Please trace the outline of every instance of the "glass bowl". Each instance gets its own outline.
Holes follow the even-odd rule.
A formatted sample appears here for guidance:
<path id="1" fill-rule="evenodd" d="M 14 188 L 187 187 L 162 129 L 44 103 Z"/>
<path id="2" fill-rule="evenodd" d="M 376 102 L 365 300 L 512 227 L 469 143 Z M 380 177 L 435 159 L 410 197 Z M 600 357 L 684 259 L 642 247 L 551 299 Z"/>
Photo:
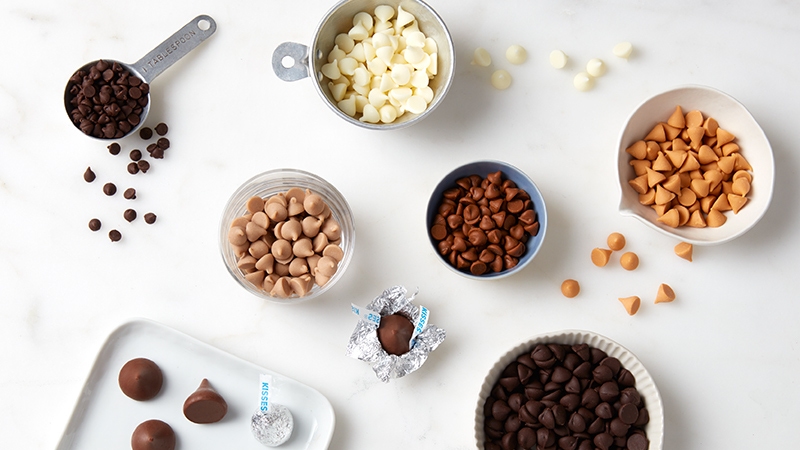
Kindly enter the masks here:
<path id="1" fill-rule="evenodd" d="M 267 301 L 283 304 L 293 304 L 316 298 L 331 288 L 344 274 L 352 258 L 355 241 L 355 228 L 352 210 L 343 195 L 332 185 L 317 175 L 300 170 L 285 168 L 267 171 L 253 177 L 240 186 L 231 196 L 222 215 L 219 231 L 219 240 L 221 255 L 228 271 L 241 286 L 253 294 Z M 294 294 L 287 298 L 272 297 L 269 293 L 246 280 L 242 271 L 237 266 L 237 259 L 233 248 L 228 239 L 228 234 L 231 222 L 247 213 L 246 203 L 249 198 L 256 196 L 266 198 L 288 190 L 294 187 L 308 189 L 319 195 L 329 207 L 333 218 L 341 225 L 341 239 L 340 246 L 344 255 L 334 275 L 322 287 L 314 283 L 312 289 L 303 297 Z"/>

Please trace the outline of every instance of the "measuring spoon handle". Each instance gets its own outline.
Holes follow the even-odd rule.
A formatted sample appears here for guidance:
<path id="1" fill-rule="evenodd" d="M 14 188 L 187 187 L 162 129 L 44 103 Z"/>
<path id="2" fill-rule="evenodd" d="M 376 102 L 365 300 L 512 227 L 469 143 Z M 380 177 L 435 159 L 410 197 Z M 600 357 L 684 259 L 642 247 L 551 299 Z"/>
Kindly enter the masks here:
<path id="1" fill-rule="evenodd" d="M 210 16 L 200 15 L 192 20 L 132 65 L 147 84 L 199 45 L 216 31 L 216 22 Z"/>

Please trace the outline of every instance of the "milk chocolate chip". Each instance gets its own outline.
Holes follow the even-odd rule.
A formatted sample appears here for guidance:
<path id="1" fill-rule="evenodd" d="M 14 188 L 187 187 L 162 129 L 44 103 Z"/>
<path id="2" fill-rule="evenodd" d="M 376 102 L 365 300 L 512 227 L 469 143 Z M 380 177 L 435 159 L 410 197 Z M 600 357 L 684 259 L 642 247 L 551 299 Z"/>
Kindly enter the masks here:
<path id="1" fill-rule="evenodd" d="M 160 420 L 152 419 L 141 423 L 134 431 L 131 438 L 131 446 L 132 450 L 174 450 L 176 443 L 176 437 L 174 432 L 168 424 Z"/>

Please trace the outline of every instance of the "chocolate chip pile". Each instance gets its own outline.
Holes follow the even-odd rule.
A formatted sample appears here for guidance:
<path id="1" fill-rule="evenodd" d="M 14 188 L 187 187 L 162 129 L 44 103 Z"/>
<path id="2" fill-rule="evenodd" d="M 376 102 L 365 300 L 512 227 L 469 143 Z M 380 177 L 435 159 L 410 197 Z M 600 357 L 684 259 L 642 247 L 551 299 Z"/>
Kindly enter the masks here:
<path id="1" fill-rule="evenodd" d="M 69 97 L 67 101 L 72 107 L 70 114 L 74 125 L 87 135 L 105 139 L 122 138 L 140 123 L 142 113 L 148 102 L 149 85 L 131 73 L 117 62 L 99 60 L 87 70 L 81 69 L 74 73 L 68 83 L 67 90 Z"/>
<path id="2" fill-rule="evenodd" d="M 168 126 L 160 122 L 155 128 L 158 137 L 156 142 L 147 146 L 148 152 L 153 159 L 163 159 L 164 151 L 170 147 L 170 141 L 164 136 L 168 131 Z M 145 173 L 151 168 L 150 163 L 144 159 L 141 150 L 133 148 L 128 154 L 132 162 L 128 164 L 127 170 L 132 176 L 140 172 Z M 101 189 L 106 196 L 114 196 L 117 192 L 117 185 L 111 182 L 106 182 Z M 121 214 L 127 222 L 132 222 L 139 216 L 133 208 L 128 208 Z M 88 166 L 83 175 L 84 180 L 88 183 L 94 182 L 98 175 Z M 122 149 L 120 143 L 114 142 L 106 147 L 112 156 L 119 155 Z M 140 130 L 139 135 L 143 140 L 148 141 L 153 137 L 153 129 L 145 127 Z M 98 232 L 102 227 L 101 220 L 94 218 L 89 221 L 89 230 Z M 137 196 L 136 188 L 126 188 L 123 195 L 126 200 L 135 200 Z M 120 231 L 113 229 L 107 234 L 112 242 L 118 242 L 123 238 Z M 151 212 L 142 216 L 147 224 L 154 224 L 158 216 Z"/>
<path id="3" fill-rule="evenodd" d="M 431 235 L 436 242 L 439 253 L 458 269 L 476 275 L 499 272 L 515 267 L 526 251 L 526 244 L 529 238 L 539 233 L 539 223 L 530 196 L 526 191 L 519 189 L 513 181 L 503 179 L 501 170 L 483 177 L 474 175 L 456 180 L 456 186 L 445 191 L 430 231 Z"/>
<path id="4" fill-rule="evenodd" d="M 585 345 L 539 344 L 529 353 L 524 353 L 505 368 L 484 405 L 484 430 L 486 437 L 484 448 L 488 450 L 513 450 L 517 449 L 610 450 L 614 449 L 647 450 L 649 443 L 643 427 L 649 422 L 649 414 L 641 396 L 635 387 L 635 377 L 614 357 L 608 356 L 604 351 Z"/>

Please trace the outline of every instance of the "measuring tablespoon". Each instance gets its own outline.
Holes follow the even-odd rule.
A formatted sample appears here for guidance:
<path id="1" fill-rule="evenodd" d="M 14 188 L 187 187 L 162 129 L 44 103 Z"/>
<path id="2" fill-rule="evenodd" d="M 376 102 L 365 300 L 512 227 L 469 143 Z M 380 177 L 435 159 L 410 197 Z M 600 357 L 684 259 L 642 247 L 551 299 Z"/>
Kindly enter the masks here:
<path id="1" fill-rule="evenodd" d="M 188 23 L 135 63 L 129 64 L 114 60 L 104 59 L 93 61 L 79 68 L 70 78 L 65 89 L 64 98 L 65 109 L 73 124 L 86 135 L 100 139 L 117 139 L 133 133 L 142 126 L 150 109 L 149 85 L 156 77 L 198 46 L 216 31 L 216 22 L 209 16 L 201 14 Z"/>

